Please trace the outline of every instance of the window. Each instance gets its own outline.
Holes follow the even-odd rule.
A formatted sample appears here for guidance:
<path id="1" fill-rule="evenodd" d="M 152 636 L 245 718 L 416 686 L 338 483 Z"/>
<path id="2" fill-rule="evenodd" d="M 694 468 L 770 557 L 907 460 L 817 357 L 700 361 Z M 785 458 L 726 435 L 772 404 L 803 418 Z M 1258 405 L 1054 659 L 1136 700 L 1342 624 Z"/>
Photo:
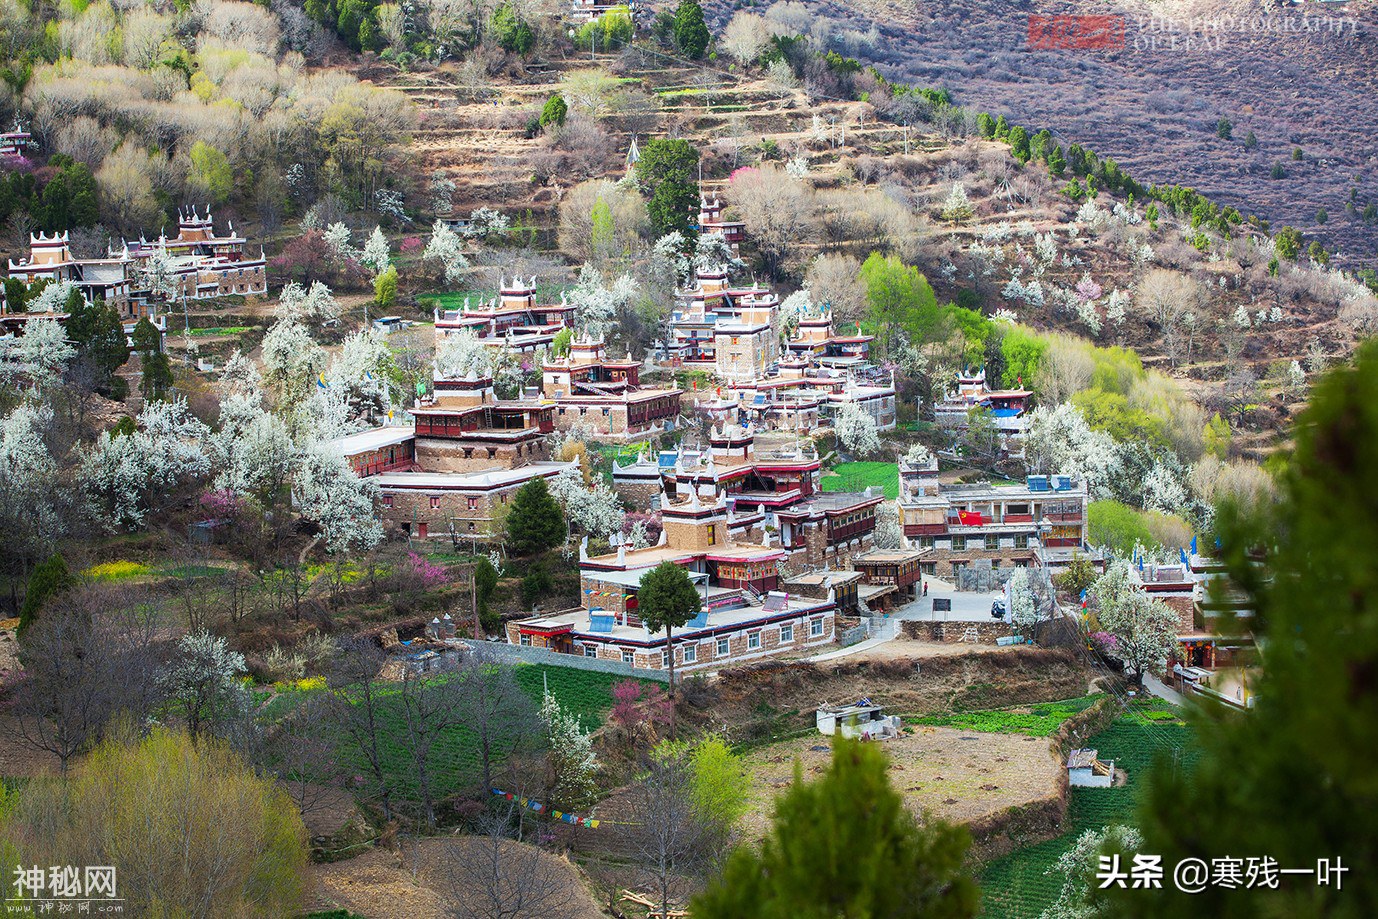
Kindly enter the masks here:
<path id="1" fill-rule="evenodd" d="M 478 502 L 476 497 L 467 497 L 467 507 L 470 511 L 476 509 Z M 438 499 L 433 498 L 433 507 L 437 506 Z"/>
<path id="2" fill-rule="evenodd" d="M 718 638 L 716 644 L 716 656 L 720 658 L 728 657 L 730 653 L 730 642 L 728 638 Z"/>
<path id="3" fill-rule="evenodd" d="M 685 664 L 695 663 L 697 656 L 697 646 L 693 645 L 683 647 L 682 658 L 682 662 Z"/>
<path id="4" fill-rule="evenodd" d="M 587 658 L 597 658 L 597 647 L 591 644 L 585 644 L 583 647 L 583 656 Z"/>
<path id="5" fill-rule="evenodd" d="M 761 641 L 760 632 L 752 632 L 748 634 L 747 645 L 748 649 L 759 649 L 761 645 Z"/>
<path id="6" fill-rule="evenodd" d="M 393 496 L 389 495 L 384 495 L 382 498 L 382 502 L 383 506 L 389 508 L 393 507 Z"/>
<path id="7" fill-rule="evenodd" d="M 920 548 L 934 548 L 934 537 L 930 536 L 921 536 L 919 541 L 920 543 Z"/>
<path id="8" fill-rule="evenodd" d="M 519 639 L 521 646 L 532 646 L 532 636 L 528 634 L 522 634 Z"/>
<path id="9" fill-rule="evenodd" d="M 1028 536 L 1024 534 L 1014 536 L 1014 548 L 1019 549 L 1028 549 Z"/>
<path id="10" fill-rule="evenodd" d="M 780 642 L 785 643 L 792 642 L 794 629 L 792 624 L 781 625 L 780 632 Z"/>
<path id="11" fill-rule="evenodd" d="M 662 667 L 668 667 L 670 663 L 670 652 L 668 649 L 662 651 L 661 663 Z"/>
<path id="12" fill-rule="evenodd" d="M 952 543 L 951 547 L 953 551 L 964 551 L 966 548 L 966 536 L 953 536 L 951 541 Z"/>
<path id="13" fill-rule="evenodd" d="M 709 545 L 716 545 L 716 525 L 709 525 L 707 528 L 707 541 Z"/>
<path id="14" fill-rule="evenodd" d="M 810 635 L 813 637 L 821 637 L 824 633 L 824 620 L 820 618 L 817 618 L 810 621 Z"/>
<path id="15" fill-rule="evenodd" d="M 440 507 L 440 500 L 439 496 L 430 496 L 429 501 L 430 506 L 432 509 L 436 509 Z"/>
<path id="16" fill-rule="evenodd" d="M 631 650 L 623 649 L 621 652 L 621 659 L 623 663 L 630 664 L 634 664 L 634 655 Z"/>
<path id="17" fill-rule="evenodd" d="M 998 536 L 991 535 L 987 535 L 984 540 L 984 548 L 989 551 L 997 551 L 1000 547 L 1000 540 Z"/>

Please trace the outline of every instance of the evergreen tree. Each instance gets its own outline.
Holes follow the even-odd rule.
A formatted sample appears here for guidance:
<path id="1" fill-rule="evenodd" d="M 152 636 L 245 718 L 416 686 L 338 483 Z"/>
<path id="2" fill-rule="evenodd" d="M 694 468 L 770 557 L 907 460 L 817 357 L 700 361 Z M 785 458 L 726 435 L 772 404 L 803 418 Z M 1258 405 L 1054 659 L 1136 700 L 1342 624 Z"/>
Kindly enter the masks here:
<path id="1" fill-rule="evenodd" d="M 1002 114 L 996 120 L 994 135 L 995 139 L 1007 139 L 1010 129 L 1006 116 Z"/>
<path id="2" fill-rule="evenodd" d="M 1023 127 L 1015 126 L 1009 130 L 1008 140 L 1012 156 L 1021 163 L 1027 163 L 1032 156 L 1027 132 Z"/>
<path id="3" fill-rule="evenodd" d="M 990 139 L 995 136 L 996 126 L 995 120 L 988 113 L 982 112 L 977 115 L 977 124 L 978 132 L 983 138 Z"/>
<path id="4" fill-rule="evenodd" d="M 140 384 L 140 391 L 146 401 L 159 401 L 165 399 L 175 381 L 175 377 L 167 354 L 160 351 L 141 359 L 142 369 Z"/>
<path id="5" fill-rule="evenodd" d="M 834 743 L 831 765 L 818 780 L 805 784 L 800 766 L 796 764 L 794 784 L 777 800 L 772 830 L 759 847 L 741 846 L 731 855 L 721 878 L 693 901 L 691 911 L 695 919 L 831 919 L 844 916 L 871 919 L 958 919 L 977 915 L 978 890 L 962 866 L 969 841 L 967 830 L 932 819 L 921 824 L 905 809 L 901 797 L 889 784 L 886 756 L 879 745 L 838 739 Z"/>
<path id="6" fill-rule="evenodd" d="M 1231 139 L 1233 126 L 1231 122 L 1226 117 L 1221 116 L 1217 122 L 1215 128 L 1217 136 L 1223 139 Z"/>
<path id="7" fill-rule="evenodd" d="M 61 554 L 56 553 L 35 567 L 28 581 L 24 601 L 20 610 L 19 632 L 24 632 L 33 622 L 47 601 L 71 588 L 75 583 L 75 579 L 71 574 Z"/>
<path id="8" fill-rule="evenodd" d="M 568 105 L 560 93 L 554 93 L 548 99 L 543 107 L 539 122 L 544 127 L 553 125 L 560 126 L 564 124 L 568 113 Z"/>
<path id="9" fill-rule="evenodd" d="M 1303 916 L 1360 917 L 1378 915 L 1378 878 L 1367 869 L 1378 846 L 1378 825 L 1365 817 L 1378 803 L 1372 760 L 1378 737 L 1378 525 L 1374 505 L 1378 468 L 1378 340 L 1359 346 L 1351 366 L 1337 369 L 1314 385 L 1308 407 L 1296 421 L 1294 452 L 1281 473 L 1281 501 L 1247 510 L 1229 504 L 1220 508 L 1215 521 L 1222 563 L 1254 616 L 1231 627 L 1230 634 L 1252 633 L 1266 650 L 1259 674 L 1251 680 L 1255 704 L 1246 716 L 1209 706 L 1192 708 L 1199 758 L 1147 772 L 1147 795 L 1138 814 L 1146 852 L 1161 854 L 1164 867 L 1185 858 L 1270 857 L 1282 868 L 1305 869 L 1307 875 L 1282 876 L 1278 890 L 1256 885 L 1232 889 L 1209 883 L 1202 893 L 1187 895 L 1166 882 L 1163 890 L 1115 890 L 1117 916 L 1169 916 L 1184 910 L 1212 917 Z M 1319 858 L 1353 865 L 1340 883 L 1320 884 L 1314 872 Z"/>
<path id="10" fill-rule="evenodd" d="M 104 394 L 122 398 L 126 385 L 115 374 L 128 360 L 128 348 L 122 320 L 117 309 L 101 300 L 89 304 L 79 290 L 73 289 L 64 308 L 69 315 L 66 327 L 69 339 L 77 349 L 80 356 L 95 371 L 96 389 Z M 148 324 L 146 317 L 142 322 Z"/>
<path id="11" fill-rule="evenodd" d="M 674 721 L 673 701 L 675 688 L 674 671 L 675 658 L 672 640 L 673 628 L 683 626 L 701 610 L 702 602 L 698 592 L 684 567 L 666 560 L 642 576 L 637 594 L 638 614 L 649 634 L 665 631 L 669 662 L 672 732 Z"/>
<path id="12" fill-rule="evenodd" d="M 511 3 L 504 3 L 493 12 L 491 21 L 492 33 L 499 46 L 505 51 L 524 56 L 532 50 L 535 44 L 535 34 L 528 23 L 522 19 Z"/>
<path id="13" fill-rule="evenodd" d="M 507 518 L 508 545 L 519 555 L 531 555 L 559 545 L 566 537 L 567 531 L 563 513 L 558 503 L 550 493 L 545 477 L 537 477 L 524 484 L 515 494 Z"/>
<path id="14" fill-rule="evenodd" d="M 699 188 L 697 177 L 699 154 L 685 139 L 656 138 L 645 145 L 636 167 L 636 177 L 643 191 L 649 198 L 647 209 L 655 237 L 659 238 L 671 232 L 688 233 L 692 213 L 699 200 Z"/>
<path id="15" fill-rule="evenodd" d="M 681 0 L 675 14 L 674 25 L 674 39 L 677 49 L 688 58 L 699 59 L 704 53 L 711 39 L 710 33 L 705 22 L 703 10 L 698 0 Z"/>
<path id="16" fill-rule="evenodd" d="M 1047 156 L 1046 161 L 1051 175 L 1058 177 L 1063 177 L 1067 163 L 1060 145 L 1055 144 L 1051 149 Z"/>

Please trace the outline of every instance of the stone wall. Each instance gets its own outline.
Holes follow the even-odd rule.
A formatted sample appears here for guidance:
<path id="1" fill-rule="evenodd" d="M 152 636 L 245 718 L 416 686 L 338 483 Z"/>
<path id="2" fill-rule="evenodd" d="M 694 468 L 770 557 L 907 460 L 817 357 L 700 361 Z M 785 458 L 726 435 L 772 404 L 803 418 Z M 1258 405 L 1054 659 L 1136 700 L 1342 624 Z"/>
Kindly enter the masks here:
<path id="1" fill-rule="evenodd" d="M 446 473 L 463 473 L 512 468 L 548 459 L 544 438 L 514 446 L 510 444 L 477 446 L 465 445 L 445 439 L 419 436 L 415 440 L 416 463 L 427 472 Z"/>
<path id="2" fill-rule="evenodd" d="M 1007 622 L 993 620 L 989 621 L 957 621 L 903 620 L 900 624 L 904 637 L 913 640 L 936 642 L 960 642 L 970 629 L 975 628 L 979 644 L 996 644 L 996 639 L 1013 634 L 1011 627 Z"/>
<path id="3" fill-rule="evenodd" d="M 449 491 L 428 491 L 421 488 L 385 492 L 380 515 L 384 521 L 402 527 L 410 526 L 412 534 L 417 534 L 419 524 L 427 525 L 427 537 L 449 537 L 451 522 L 460 538 L 485 538 L 492 533 L 494 517 L 500 515 L 500 509 L 510 498 L 511 492 L 493 492 L 465 494 Z M 470 497 L 475 499 L 476 507 L 469 508 Z M 439 506 L 432 506 L 432 498 L 436 498 Z"/>

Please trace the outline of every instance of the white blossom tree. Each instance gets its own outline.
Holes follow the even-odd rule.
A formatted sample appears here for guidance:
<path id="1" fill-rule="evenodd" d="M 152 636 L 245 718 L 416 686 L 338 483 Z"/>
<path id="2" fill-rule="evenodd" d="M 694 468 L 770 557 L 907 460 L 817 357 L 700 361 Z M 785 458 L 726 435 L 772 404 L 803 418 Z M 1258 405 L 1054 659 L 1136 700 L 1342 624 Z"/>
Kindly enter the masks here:
<path id="1" fill-rule="evenodd" d="M 217 723 L 234 719 L 248 706 L 248 692 L 239 677 L 247 671 L 243 655 L 230 649 L 224 639 L 203 630 L 185 635 L 178 643 L 177 652 L 160 673 L 159 683 L 168 699 L 176 703 L 191 733 L 198 736 L 215 727 Z"/>
<path id="2" fill-rule="evenodd" d="M 375 275 L 379 275 L 386 271 L 391 264 L 391 257 L 388 241 L 378 225 L 374 227 L 359 256 L 359 262 Z"/>
<path id="3" fill-rule="evenodd" d="M 61 281 L 47 284 L 27 305 L 29 313 L 57 313 L 63 311 L 72 291 L 77 288 L 71 281 Z"/>
<path id="4" fill-rule="evenodd" d="M 1117 558 L 1088 590 L 1100 628 L 1112 637 L 1103 649 L 1106 654 L 1119 660 L 1133 673 L 1136 680 L 1141 682 L 1144 673 L 1161 669 L 1176 646 L 1178 623 L 1176 613 L 1164 604 L 1148 598 L 1127 560 Z"/>
<path id="5" fill-rule="evenodd" d="M 380 489 L 370 478 L 358 478 L 343 455 L 323 445 L 315 445 L 302 451 L 299 467 L 294 474 L 294 493 L 301 516 L 319 526 L 327 547 L 333 552 L 341 552 L 373 549 L 383 538 L 383 531 L 374 511 Z"/>
<path id="6" fill-rule="evenodd" d="M 297 460 L 298 450 L 285 423 L 279 417 L 265 411 L 256 398 L 248 396 L 232 396 L 222 401 L 219 430 L 209 440 L 216 477 L 213 483 L 216 489 L 239 495 L 252 495 L 270 505 L 288 489 Z"/>
<path id="7" fill-rule="evenodd" d="M 731 246 L 721 233 L 708 232 L 700 234 L 696 242 L 693 262 L 695 267 L 702 271 L 725 270 L 730 274 L 745 269 L 745 262 L 734 254 Z"/>
<path id="8" fill-rule="evenodd" d="M 304 326 L 293 318 L 278 320 L 267 332 L 262 343 L 262 358 L 265 374 L 265 381 L 274 393 L 280 406 L 294 407 L 306 397 L 310 387 L 315 385 L 326 364 L 326 353 L 312 338 Z"/>
<path id="9" fill-rule="evenodd" d="M 491 350 L 467 329 L 445 335 L 438 344 L 435 357 L 435 370 L 442 378 L 463 379 L 471 375 L 479 377 L 491 376 L 493 365 Z"/>
<path id="10" fill-rule="evenodd" d="M 81 480 L 94 514 L 105 528 L 111 531 L 135 529 L 144 525 L 150 512 L 189 485 L 210 475 L 211 467 L 206 448 L 210 433 L 206 425 L 189 412 L 185 399 L 147 402 L 138 417 L 135 431 L 125 434 L 103 433 L 81 458 Z"/>
<path id="11" fill-rule="evenodd" d="M 587 487 L 578 468 L 569 468 L 550 481 L 550 492 L 563 508 L 567 519 L 582 531 L 593 536 L 609 537 L 621 531 L 625 513 L 620 500 L 611 487 L 601 480 Z"/>
<path id="12" fill-rule="evenodd" d="M 896 502 L 884 501 L 876 508 L 876 524 L 873 534 L 874 546 L 879 549 L 900 549 L 904 543 L 903 530 L 899 520 L 898 507 Z"/>
<path id="13" fill-rule="evenodd" d="M 452 285 L 458 283 L 470 269 L 470 263 L 462 251 L 463 245 L 461 237 L 442 220 L 437 219 L 433 225 L 431 238 L 423 252 L 422 260 L 435 264 L 447 283 Z"/>
<path id="14" fill-rule="evenodd" d="M 1060 856 L 1044 874 L 1061 880 L 1062 886 L 1057 900 L 1040 914 L 1038 919 L 1108 919 L 1115 914 L 1110 905 L 1093 903 L 1087 894 L 1099 884 L 1096 875 L 1100 865 L 1100 857 L 1105 854 L 1119 854 L 1123 857 L 1138 853 L 1143 845 L 1142 836 L 1136 828 L 1120 825 L 1112 825 L 1099 829 L 1090 829 L 1083 832 L 1071 848 Z"/>
<path id="15" fill-rule="evenodd" d="M 672 273 L 675 285 L 688 285 L 692 265 L 690 260 L 685 254 L 687 243 L 685 236 L 678 231 L 672 231 L 659 238 L 652 247 L 649 259 L 654 273 Z"/>
<path id="16" fill-rule="evenodd" d="M 1032 637 L 1038 624 L 1046 619 L 1044 608 L 1034 590 L 1028 568 L 1019 568 L 1013 574 L 1008 585 L 1010 601 L 1010 611 L 1011 620 L 1018 631 L 1027 637 Z"/>
<path id="17" fill-rule="evenodd" d="M 319 281 L 315 281 L 307 288 L 295 282 L 289 282 L 282 288 L 275 313 L 277 318 L 299 322 L 315 321 L 320 322 L 338 319 L 341 314 L 341 307 L 329 287 Z"/>
<path id="18" fill-rule="evenodd" d="M 881 445 L 877 426 L 873 417 L 855 401 L 847 401 L 839 406 L 833 419 L 833 427 L 839 441 L 851 454 L 863 456 L 879 451 Z"/>
<path id="19" fill-rule="evenodd" d="M 1067 402 L 1053 407 L 1040 406 L 1030 413 L 1025 436 L 1025 458 L 1030 471 L 1081 476 L 1087 480 L 1093 495 L 1108 498 L 1121 466 L 1119 449 L 1112 437 L 1104 432 L 1091 430 L 1084 417 L 1076 407 Z"/>
<path id="20" fill-rule="evenodd" d="M 342 388 L 354 415 L 365 417 L 385 413 L 392 404 L 391 377 L 394 366 L 393 355 L 387 344 L 385 334 L 374 327 L 354 332 L 345 338 L 326 375 L 329 386 Z"/>
<path id="21" fill-rule="evenodd" d="M 583 730 L 578 715 L 565 711 L 553 694 L 546 689 L 539 712 L 548 739 L 547 756 L 549 778 L 546 796 L 553 802 L 570 809 L 582 807 L 596 799 L 598 761 L 593 749 L 591 735 Z"/>
<path id="22" fill-rule="evenodd" d="M 974 210 L 963 183 L 954 183 L 940 210 L 940 215 L 943 220 L 952 223 L 965 223 L 974 217 Z"/>
<path id="23" fill-rule="evenodd" d="M 26 577 L 28 566 L 47 555 L 63 529 L 59 513 L 60 485 L 57 474 L 57 463 L 44 438 L 44 432 L 51 428 L 52 412 L 48 405 L 23 402 L 0 420 L 0 533 L 4 534 L 6 562 L 19 570 L 11 572 L 11 579 Z"/>
<path id="24" fill-rule="evenodd" d="M 262 384 L 262 377 L 254 361 L 236 349 L 227 361 L 222 371 L 220 383 L 220 388 L 223 395 L 251 395 L 259 392 Z"/>
<path id="25" fill-rule="evenodd" d="M 164 246 L 160 245 L 154 249 L 137 270 L 137 279 L 141 287 L 147 288 L 154 297 L 170 303 L 181 298 L 181 287 L 172 257 Z"/>
<path id="26" fill-rule="evenodd" d="M 592 336 L 606 338 L 617 326 L 620 314 L 637 294 L 637 284 L 630 275 L 624 274 L 608 282 L 601 271 L 589 264 L 585 264 L 581 270 L 578 281 L 567 293 L 567 302 L 574 307 L 573 326 L 579 331 Z"/>
<path id="27" fill-rule="evenodd" d="M 920 443 L 916 443 L 909 448 L 904 457 L 904 462 L 911 467 L 919 469 L 928 468 L 934 464 L 934 455 L 926 446 Z"/>
<path id="28" fill-rule="evenodd" d="M 348 227 L 342 222 L 337 221 L 329 225 L 323 233 L 323 237 L 332 258 L 340 265 L 359 258 L 359 251 L 352 245 L 352 234 Z"/>
<path id="29" fill-rule="evenodd" d="M 60 379 L 68 364 L 76 355 L 76 350 L 67 337 L 65 329 L 56 321 L 51 319 L 41 319 L 27 323 L 23 335 L 18 340 L 14 348 L 22 372 L 40 392 L 50 387 Z"/>

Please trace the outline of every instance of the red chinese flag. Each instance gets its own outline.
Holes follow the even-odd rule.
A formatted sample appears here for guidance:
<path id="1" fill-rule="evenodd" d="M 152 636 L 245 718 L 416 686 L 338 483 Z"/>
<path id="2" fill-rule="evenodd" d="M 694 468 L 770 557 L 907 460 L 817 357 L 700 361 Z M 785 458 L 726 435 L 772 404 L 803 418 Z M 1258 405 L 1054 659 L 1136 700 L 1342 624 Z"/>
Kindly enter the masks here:
<path id="1" fill-rule="evenodd" d="M 982 515 L 978 512 L 961 510 L 959 513 L 959 520 L 962 525 L 973 526 L 978 526 L 983 525 L 984 521 Z"/>

